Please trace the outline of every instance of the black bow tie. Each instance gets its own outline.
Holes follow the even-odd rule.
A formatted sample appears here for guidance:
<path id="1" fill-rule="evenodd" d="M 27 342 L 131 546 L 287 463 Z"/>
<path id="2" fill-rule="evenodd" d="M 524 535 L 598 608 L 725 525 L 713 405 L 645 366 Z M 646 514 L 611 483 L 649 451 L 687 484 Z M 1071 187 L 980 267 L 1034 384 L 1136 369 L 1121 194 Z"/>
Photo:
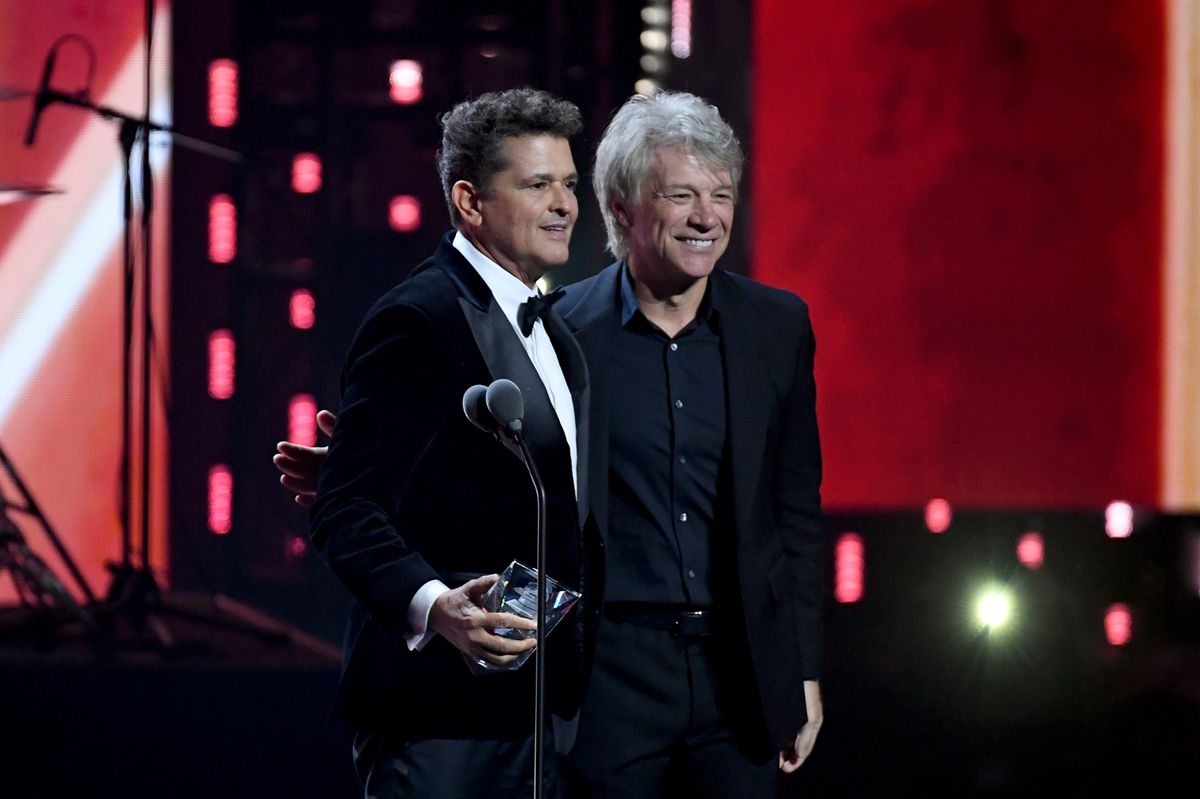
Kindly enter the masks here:
<path id="1" fill-rule="evenodd" d="M 552 305 L 565 295 L 565 287 L 559 286 L 548 294 L 539 294 L 531 297 L 519 306 L 517 315 L 519 328 L 524 336 L 530 336 L 535 323 L 550 309 Z"/>

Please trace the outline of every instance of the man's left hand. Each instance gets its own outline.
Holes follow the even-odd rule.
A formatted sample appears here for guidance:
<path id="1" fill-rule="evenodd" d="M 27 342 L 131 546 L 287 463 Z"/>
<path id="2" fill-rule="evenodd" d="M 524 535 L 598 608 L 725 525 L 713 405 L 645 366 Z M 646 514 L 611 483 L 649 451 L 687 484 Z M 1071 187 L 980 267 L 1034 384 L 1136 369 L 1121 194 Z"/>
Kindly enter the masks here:
<path id="1" fill-rule="evenodd" d="M 818 680 L 807 680 L 803 683 L 807 717 L 807 721 L 799 731 L 790 747 L 781 751 L 779 755 L 779 769 L 785 773 L 792 773 L 802 765 L 811 753 L 823 720 L 823 709 Z"/>

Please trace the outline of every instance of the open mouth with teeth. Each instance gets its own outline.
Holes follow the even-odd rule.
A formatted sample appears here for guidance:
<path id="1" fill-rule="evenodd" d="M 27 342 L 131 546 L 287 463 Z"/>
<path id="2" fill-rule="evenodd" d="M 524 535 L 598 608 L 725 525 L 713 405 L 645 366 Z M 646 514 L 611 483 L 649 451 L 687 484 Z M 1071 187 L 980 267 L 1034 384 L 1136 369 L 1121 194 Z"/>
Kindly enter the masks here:
<path id="1" fill-rule="evenodd" d="M 693 246 L 703 248 L 708 248 L 713 246 L 716 240 L 692 239 L 688 238 L 680 239 L 679 240 L 690 246 Z"/>

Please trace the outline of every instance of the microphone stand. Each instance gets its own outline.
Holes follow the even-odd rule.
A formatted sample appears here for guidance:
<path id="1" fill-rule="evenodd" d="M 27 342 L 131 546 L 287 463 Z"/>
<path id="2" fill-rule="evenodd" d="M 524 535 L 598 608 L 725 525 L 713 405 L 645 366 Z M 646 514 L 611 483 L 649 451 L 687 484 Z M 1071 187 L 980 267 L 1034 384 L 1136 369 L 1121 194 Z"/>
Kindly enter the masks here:
<path id="1" fill-rule="evenodd" d="M 547 557 L 546 524 L 546 497 L 544 485 L 532 454 L 522 433 L 519 419 L 510 425 L 511 433 L 520 450 L 535 490 L 537 501 L 537 553 L 536 557 L 537 585 L 537 614 L 536 625 L 537 656 L 535 660 L 535 717 L 534 740 L 534 769 L 533 798 L 539 799 L 543 796 L 545 703 L 545 651 L 544 646 L 546 607 L 546 585 L 545 574 Z"/>

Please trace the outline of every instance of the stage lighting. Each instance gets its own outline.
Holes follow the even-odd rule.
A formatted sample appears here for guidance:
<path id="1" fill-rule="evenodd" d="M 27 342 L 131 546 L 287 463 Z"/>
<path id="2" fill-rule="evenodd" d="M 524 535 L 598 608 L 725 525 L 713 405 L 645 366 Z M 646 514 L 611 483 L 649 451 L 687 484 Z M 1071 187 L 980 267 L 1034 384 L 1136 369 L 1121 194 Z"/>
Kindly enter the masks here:
<path id="1" fill-rule="evenodd" d="M 944 533 L 950 526 L 952 519 L 952 510 L 949 502 L 941 498 L 934 498 L 927 503 L 925 514 L 925 522 L 928 530 L 935 534 Z"/>
<path id="2" fill-rule="evenodd" d="M 290 399 L 288 410 L 288 440 L 304 446 L 315 446 L 317 439 L 316 414 L 318 409 L 315 397 L 310 394 L 297 394 Z"/>
<path id="3" fill-rule="evenodd" d="M 393 101 L 401 105 L 412 105 L 420 102 L 423 98 L 423 67 L 418 61 L 408 59 L 394 61 L 391 65 L 389 76 L 390 90 L 389 94 Z"/>
<path id="4" fill-rule="evenodd" d="M 1020 538 L 1017 545 L 1017 555 L 1019 562 L 1031 570 L 1038 570 L 1044 564 L 1044 540 L 1039 532 L 1026 532 Z"/>
<path id="5" fill-rule="evenodd" d="M 671 51 L 676 58 L 685 59 L 691 54 L 692 0 L 672 0 L 671 21 Z"/>
<path id="6" fill-rule="evenodd" d="M 292 327 L 303 330 L 311 329 L 315 323 L 315 298 L 308 289 L 301 288 L 293 291 L 289 301 L 289 321 Z"/>
<path id="7" fill-rule="evenodd" d="M 1107 506 L 1105 513 L 1105 531 L 1109 538 L 1126 538 L 1130 536 L 1133 530 L 1134 522 L 1134 512 L 1132 507 L 1129 503 L 1121 501 L 1114 501 Z"/>
<path id="8" fill-rule="evenodd" d="M 301 153 L 294 157 L 292 167 L 292 187 L 295 192 L 305 194 L 314 193 L 320 189 L 322 184 L 322 163 L 320 157 L 313 153 Z"/>
<path id="9" fill-rule="evenodd" d="M 852 603 L 860 601 L 864 593 L 865 573 L 865 548 L 862 538 L 857 533 L 847 532 L 840 536 L 835 547 L 835 600 L 840 603 Z"/>
<path id="10" fill-rule="evenodd" d="M 210 333 L 208 344 L 208 393 L 213 399 L 222 400 L 230 399 L 234 393 L 236 368 L 236 347 L 233 332 L 225 328 Z"/>
<path id="11" fill-rule="evenodd" d="M 238 67 L 236 62 L 230 59 L 217 59 L 210 63 L 208 73 L 209 95 L 208 113 L 210 124 L 216 127 L 227 128 L 231 127 L 236 123 L 238 114 Z"/>
<path id="12" fill-rule="evenodd" d="M 237 230 L 236 207 L 231 196 L 227 194 L 219 194 L 210 199 L 208 231 L 208 256 L 211 263 L 224 264 L 232 262 L 236 255 L 237 247 Z"/>
<path id="13" fill-rule="evenodd" d="M 993 586 L 985 589 L 979 594 L 975 602 L 976 618 L 980 626 L 990 631 L 997 631 L 1005 627 L 1012 617 L 1013 603 L 1010 593 L 1005 589 Z"/>
<path id="14" fill-rule="evenodd" d="M 232 530 L 232 511 L 233 477 L 230 468 L 223 464 L 218 464 L 211 467 L 208 477 L 208 525 L 210 532 L 216 535 L 226 535 Z"/>
<path id="15" fill-rule="evenodd" d="M 389 207 L 389 225 L 395 232 L 410 233 L 419 229 L 421 224 L 421 204 L 417 197 L 409 195 L 397 195 L 390 200 Z"/>
<path id="16" fill-rule="evenodd" d="M 1129 643 L 1132 637 L 1132 614 L 1130 608 L 1125 603 L 1114 603 L 1108 607 L 1105 614 L 1104 623 L 1106 638 L 1109 644 L 1115 646 L 1123 646 Z"/>

